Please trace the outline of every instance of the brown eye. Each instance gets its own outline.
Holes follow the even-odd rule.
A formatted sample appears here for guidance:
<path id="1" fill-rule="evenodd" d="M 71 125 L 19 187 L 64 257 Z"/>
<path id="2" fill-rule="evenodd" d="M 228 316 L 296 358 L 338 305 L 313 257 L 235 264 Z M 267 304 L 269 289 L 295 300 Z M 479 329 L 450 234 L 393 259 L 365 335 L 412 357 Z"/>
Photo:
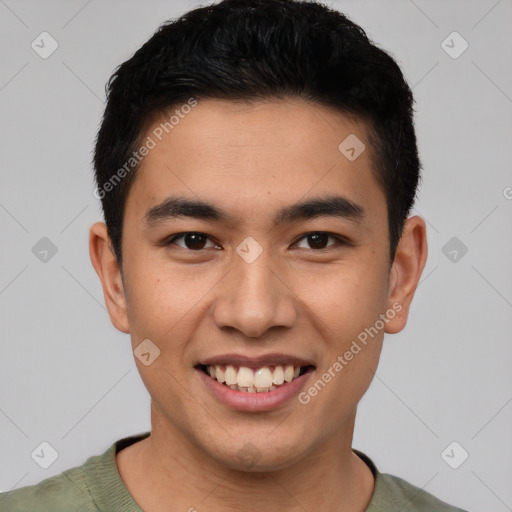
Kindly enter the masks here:
<path id="1" fill-rule="evenodd" d="M 166 244 L 167 245 L 174 243 L 179 239 L 183 239 L 184 245 L 178 243 L 176 244 L 185 249 L 193 250 L 195 251 L 205 249 L 205 245 L 209 239 L 207 235 L 200 233 L 192 232 L 188 232 L 177 235 L 170 239 Z M 212 245 L 209 247 L 215 247 L 212 241 Z"/>
<path id="2" fill-rule="evenodd" d="M 331 239 L 337 240 L 338 244 L 344 245 L 346 243 L 341 237 L 324 232 L 316 232 L 312 233 L 309 233 L 303 236 L 300 240 L 306 240 L 310 247 L 303 247 L 306 248 L 310 248 L 320 250 L 328 248 L 336 244 L 336 242 L 331 244 L 327 245 L 328 240 Z"/>

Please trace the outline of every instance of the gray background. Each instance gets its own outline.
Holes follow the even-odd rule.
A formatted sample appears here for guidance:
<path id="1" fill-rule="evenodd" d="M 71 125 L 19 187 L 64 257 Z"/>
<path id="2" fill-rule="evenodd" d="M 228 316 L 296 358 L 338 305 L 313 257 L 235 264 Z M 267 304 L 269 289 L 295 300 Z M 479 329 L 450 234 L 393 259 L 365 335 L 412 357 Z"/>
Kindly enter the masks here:
<path id="1" fill-rule="evenodd" d="M 428 221 L 429 257 L 405 331 L 387 338 L 375 379 L 360 405 L 353 445 L 371 456 L 381 471 L 398 475 L 449 502 L 472 511 L 512 511 L 512 340 L 512 236 L 512 180 L 511 163 L 512 107 L 511 34 L 512 4 L 511 0 L 459 1 L 353 1 L 330 2 L 362 26 L 376 43 L 396 57 L 414 91 L 417 103 L 416 125 L 425 177 L 415 211 Z M 162 22 L 198 5 L 195 1 L 30 1 L 0 0 L 0 220 L 1 224 L 0 267 L 1 354 L 0 361 L 0 491 L 25 486 L 82 463 L 91 455 L 101 453 L 117 438 L 149 430 L 149 398 L 135 366 L 128 336 L 115 331 L 106 313 L 101 286 L 88 257 L 88 227 L 102 217 L 98 201 L 93 197 L 92 150 L 104 104 L 104 85 L 113 70 L 151 36 Z M 60 46 L 48 59 L 42 59 L 30 46 L 43 30 L 49 32 Z M 30 455 L 45 440 L 58 451 L 58 459 L 47 469 L 39 468 Z M 470 455 L 456 470 L 449 466 L 441 454 L 454 440 Z M 457 59 L 447 54 L 441 43 L 455 30 L 470 44 Z M 42 263 L 31 249 L 44 236 L 57 246 L 57 254 Z M 461 447 L 448 452 L 452 464 L 461 462 Z M 462 48 L 460 38 L 446 41 L 456 53 Z M 442 249 L 453 236 L 458 246 Z M 461 242 L 469 249 L 464 256 L 460 250 Z"/>

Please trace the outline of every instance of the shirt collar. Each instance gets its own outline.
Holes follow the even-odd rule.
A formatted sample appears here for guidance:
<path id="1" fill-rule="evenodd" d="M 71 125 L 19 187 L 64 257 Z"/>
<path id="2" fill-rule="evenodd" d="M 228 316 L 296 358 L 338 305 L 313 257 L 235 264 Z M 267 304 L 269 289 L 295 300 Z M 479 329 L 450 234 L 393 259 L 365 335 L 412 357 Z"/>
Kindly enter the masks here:
<path id="1" fill-rule="evenodd" d="M 89 488 L 96 505 L 102 512 L 142 512 L 121 479 L 117 466 L 115 456 L 120 450 L 149 437 L 150 432 L 146 432 L 121 439 L 112 444 L 104 454 L 90 458 L 89 469 L 85 476 Z M 399 510 L 405 505 L 405 500 L 396 494 L 390 487 L 371 459 L 361 451 L 354 449 L 352 451 L 357 454 L 370 469 L 375 479 L 374 491 L 370 502 L 365 512 L 390 512 Z"/>

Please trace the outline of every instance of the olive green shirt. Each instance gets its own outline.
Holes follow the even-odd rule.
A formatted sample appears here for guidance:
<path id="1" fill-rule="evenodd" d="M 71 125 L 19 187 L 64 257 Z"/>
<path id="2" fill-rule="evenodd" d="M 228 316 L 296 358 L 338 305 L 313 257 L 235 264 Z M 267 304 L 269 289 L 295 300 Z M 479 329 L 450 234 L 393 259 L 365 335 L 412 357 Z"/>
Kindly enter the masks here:
<path id="1" fill-rule="evenodd" d="M 143 512 L 128 491 L 120 477 L 115 460 L 115 454 L 122 449 L 149 436 L 151 432 L 148 432 L 119 440 L 110 446 L 103 454 L 89 457 L 82 466 L 72 468 L 38 483 L 0 494 L 0 512 Z M 358 450 L 353 450 L 370 468 L 375 478 L 375 486 L 373 495 L 366 512 L 467 512 L 461 509 L 451 506 L 422 490 L 395 476 L 380 473 L 371 459 Z"/>

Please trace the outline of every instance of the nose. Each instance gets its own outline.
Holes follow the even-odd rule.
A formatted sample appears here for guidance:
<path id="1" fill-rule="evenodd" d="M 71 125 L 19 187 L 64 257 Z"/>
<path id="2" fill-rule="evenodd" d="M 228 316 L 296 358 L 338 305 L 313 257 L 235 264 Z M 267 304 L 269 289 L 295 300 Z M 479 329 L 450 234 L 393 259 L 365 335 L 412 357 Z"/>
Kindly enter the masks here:
<path id="1" fill-rule="evenodd" d="M 257 338 L 273 327 L 292 327 L 297 319 L 297 309 L 294 294 L 284 276 L 277 270 L 269 267 L 269 259 L 264 252 L 254 261 L 249 263 L 237 255 L 234 259 L 233 267 L 219 284 L 217 296 L 213 306 L 213 318 L 216 325 L 220 328 L 234 328 L 250 338 Z"/>

